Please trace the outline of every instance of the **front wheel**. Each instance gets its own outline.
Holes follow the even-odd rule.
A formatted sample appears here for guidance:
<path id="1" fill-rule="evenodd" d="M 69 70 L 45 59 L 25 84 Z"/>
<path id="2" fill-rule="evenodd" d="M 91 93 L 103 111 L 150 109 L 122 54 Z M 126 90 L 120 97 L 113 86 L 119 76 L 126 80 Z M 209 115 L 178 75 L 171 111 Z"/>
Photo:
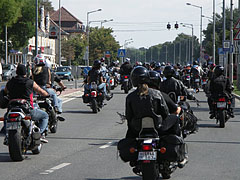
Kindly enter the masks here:
<path id="1" fill-rule="evenodd" d="M 158 178 L 158 172 L 157 167 L 155 162 L 152 162 L 148 163 L 143 163 L 142 166 L 142 179 L 145 180 L 157 180 Z"/>
<path id="2" fill-rule="evenodd" d="M 22 161 L 24 158 L 23 154 L 22 141 L 21 131 L 20 129 L 18 130 L 10 130 L 9 133 L 8 141 L 9 143 L 9 152 L 10 156 L 13 161 Z"/>
<path id="3" fill-rule="evenodd" d="M 219 110 L 218 113 L 219 120 L 220 124 L 220 128 L 224 128 L 225 127 L 225 123 L 226 111 L 224 110 Z"/>

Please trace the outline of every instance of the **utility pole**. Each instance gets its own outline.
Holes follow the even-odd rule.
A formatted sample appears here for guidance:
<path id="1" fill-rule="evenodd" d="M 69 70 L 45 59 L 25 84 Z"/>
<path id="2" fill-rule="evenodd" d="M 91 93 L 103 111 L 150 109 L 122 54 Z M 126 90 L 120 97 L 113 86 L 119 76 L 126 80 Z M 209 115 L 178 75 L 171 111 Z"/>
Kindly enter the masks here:
<path id="1" fill-rule="evenodd" d="M 59 0 L 59 64 L 61 67 L 61 0 Z"/>
<path id="2" fill-rule="evenodd" d="M 215 18 L 216 20 L 215 15 L 215 0 L 213 0 L 213 62 L 215 65 Z"/>
<path id="3" fill-rule="evenodd" d="M 225 0 L 223 0 L 223 43 L 226 39 L 226 19 L 225 4 Z M 225 76 L 227 76 L 228 68 L 228 54 L 227 51 L 224 55 L 224 60 L 223 65 L 225 68 Z"/>
<path id="4" fill-rule="evenodd" d="M 230 3 L 231 3 L 230 6 L 230 13 L 231 11 L 230 16 L 230 44 L 232 47 L 233 43 L 233 0 L 231 0 Z M 229 77 L 230 83 L 233 83 L 233 52 L 230 52 L 229 68 Z"/>
<path id="5" fill-rule="evenodd" d="M 167 48 L 167 44 L 166 47 L 166 64 L 167 62 L 167 55 L 168 53 Z"/>
<path id="6" fill-rule="evenodd" d="M 181 63 L 181 41 L 180 39 L 179 46 L 179 61 L 177 62 Z"/>
<path id="7" fill-rule="evenodd" d="M 173 43 L 174 45 L 174 60 L 173 64 L 175 64 L 175 43 Z"/>
<path id="8" fill-rule="evenodd" d="M 35 4 L 36 2 L 35 7 L 36 5 L 35 10 L 35 18 L 36 16 L 35 23 L 35 55 L 39 54 L 38 53 L 38 0 L 36 0 Z"/>
<path id="9" fill-rule="evenodd" d="M 5 64 L 8 64 L 8 42 L 7 29 L 7 24 L 5 27 Z"/>
<path id="10" fill-rule="evenodd" d="M 237 88 L 240 89 L 240 51 L 238 48 L 238 56 L 237 71 Z M 238 5 L 238 12 L 240 16 L 240 0 L 239 0 Z M 239 46 L 239 42 L 238 40 L 238 44 Z"/>

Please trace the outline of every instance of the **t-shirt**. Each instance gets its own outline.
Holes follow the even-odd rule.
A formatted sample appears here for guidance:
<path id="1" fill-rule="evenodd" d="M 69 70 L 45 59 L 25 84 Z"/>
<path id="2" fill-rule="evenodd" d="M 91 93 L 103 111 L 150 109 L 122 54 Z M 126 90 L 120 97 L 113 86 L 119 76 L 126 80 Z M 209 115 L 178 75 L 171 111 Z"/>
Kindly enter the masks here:
<path id="1" fill-rule="evenodd" d="M 34 81 L 40 86 L 46 86 L 46 85 L 48 82 L 49 78 L 49 74 L 48 69 L 50 68 L 46 67 L 41 67 L 43 68 L 41 72 L 38 74 L 33 73 Z"/>
<path id="2" fill-rule="evenodd" d="M 96 69 L 92 69 L 88 72 L 88 76 L 90 77 L 90 83 L 93 82 L 97 82 L 95 83 L 100 84 L 101 82 L 101 77 L 103 76 L 101 72 L 99 72 L 101 71 Z"/>

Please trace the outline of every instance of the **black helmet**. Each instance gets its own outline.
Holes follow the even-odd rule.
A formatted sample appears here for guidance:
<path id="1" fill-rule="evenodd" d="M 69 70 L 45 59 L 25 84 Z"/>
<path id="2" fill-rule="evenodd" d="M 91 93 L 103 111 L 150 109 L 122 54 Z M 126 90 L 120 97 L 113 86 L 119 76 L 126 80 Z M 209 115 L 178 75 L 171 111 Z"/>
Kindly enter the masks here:
<path id="1" fill-rule="evenodd" d="M 166 78 L 168 78 L 173 77 L 175 72 L 173 67 L 171 66 L 166 66 L 164 69 L 163 73 Z"/>
<path id="2" fill-rule="evenodd" d="M 101 66 L 101 61 L 99 60 L 95 60 L 93 64 L 93 67 L 97 69 L 99 69 Z"/>
<path id="3" fill-rule="evenodd" d="M 199 65 L 198 61 L 194 61 L 193 64 L 194 65 Z"/>
<path id="4" fill-rule="evenodd" d="M 132 71 L 130 76 L 133 86 L 136 87 L 140 84 L 150 83 L 149 82 L 149 73 L 147 69 L 145 67 L 141 66 L 136 66 L 138 67 L 135 67 Z"/>
<path id="5" fill-rule="evenodd" d="M 160 87 L 161 79 L 160 74 L 158 72 L 154 71 L 149 71 L 150 81 L 149 80 L 149 85 L 152 86 L 159 88 Z"/>
<path id="6" fill-rule="evenodd" d="M 215 77 L 216 75 L 217 77 L 224 74 L 224 67 L 220 66 L 221 65 L 217 65 L 214 70 Z"/>
<path id="7" fill-rule="evenodd" d="M 166 66 L 165 62 L 162 62 L 161 66 Z"/>
<path id="8" fill-rule="evenodd" d="M 182 65 L 179 63 L 176 64 L 178 68 L 179 67 Z"/>
<path id="9" fill-rule="evenodd" d="M 154 68 L 155 68 L 156 62 L 154 61 L 153 60 L 150 64 L 151 67 Z"/>

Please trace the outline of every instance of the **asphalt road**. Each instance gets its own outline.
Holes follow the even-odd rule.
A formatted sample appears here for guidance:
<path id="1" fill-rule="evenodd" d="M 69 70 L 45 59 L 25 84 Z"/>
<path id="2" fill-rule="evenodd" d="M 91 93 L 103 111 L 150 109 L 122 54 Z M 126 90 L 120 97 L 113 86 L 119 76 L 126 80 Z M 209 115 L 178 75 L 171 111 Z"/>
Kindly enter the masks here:
<path id="1" fill-rule="evenodd" d="M 116 143 L 125 136 L 126 130 L 126 123 L 119 125 L 120 119 L 116 112 L 124 112 L 125 99 L 126 95 L 118 89 L 113 91 L 114 95 L 113 99 L 109 101 L 99 114 L 92 114 L 89 107 L 82 103 L 81 94 L 77 93 L 70 98 L 74 99 L 63 104 L 64 110 L 63 116 L 67 119 L 65 122 L 60 122 L 57 134 L 49 134 L 48 138 L 49 143 L 44 145 L 41 153 L 38 155 L 27 154 L 27 159 L 21 162 L 12 162 L 8 154 L 8 149 L 5 145 L 0 145 L 0 167 L 1 180 L 84 180 L 136 180 L 140 178 L 133 173 L 127 163 L 123 163 L 117 156 L 117 152 Z M 195 96 L 200 100 L 200 108 L 194 103 L 190 103 L 196 116 L 199 117 L 199 132 L 186 138 L 189 154 L 189 163 L 182 169 L 177 169 L 172 176 L 172 180 L 236 180 L 240 179 L 240 155 L 239 151 L 240 147 L 240 133 L 239 129 L 240 123 L 239 119 L 240 111 L 240 105 L 238 100 L 236 102 L 235 118 L 228 121 L 225 128 L 221 129 L 215 124 L 215 120 L 209 120 L 207 101 L 202 91 Z M 3 137 L 0 137 L 0 142 L 3 142 Z"/>

